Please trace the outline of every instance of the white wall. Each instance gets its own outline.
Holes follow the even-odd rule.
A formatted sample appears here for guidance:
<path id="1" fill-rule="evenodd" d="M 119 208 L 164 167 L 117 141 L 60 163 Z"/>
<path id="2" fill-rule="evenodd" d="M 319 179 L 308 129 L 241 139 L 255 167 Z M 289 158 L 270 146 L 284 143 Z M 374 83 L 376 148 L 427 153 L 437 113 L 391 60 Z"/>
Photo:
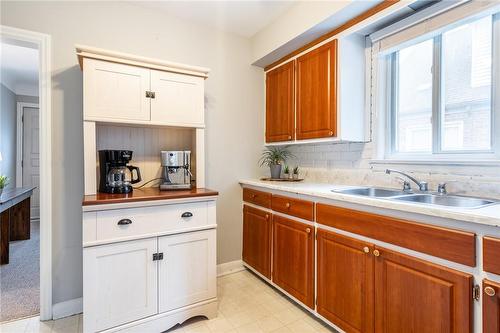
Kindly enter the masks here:
<path id="1" fill-rule="evenodd" d="M 241 192 L 237 179 L 255 177 L 259 172 L 256 162 L 262 146 L 264 133 L 263 107 L 263 75 L 261 70 L 251 66 L 251 49 L 249 40 L 206 27 L 193 24 L 157 11 L 145 9 L 138 6 L 115 2 L 2 2 L 1 4 L 1 24 L 50 34 L 52 38 L 52 64 L 53 160 L 54 196 L 53 245 L 53 292 L 54 304 L 82 296 L 81 201 L 83 193 L 82 92 L 82 74 L 75 55 L 74 44 L 79 43 L 129 53 L 211 68 L 210 76 L 206 81 L 206 148 L 207 186 L 221 192 L 218 204 L 218 263 L 241 259 Z"/>
<path id="2" fill-rule="evenodd" d="M 3 84 L 0 84 L 0 150 L 2 154 L 2 160 L 0 163 L 0 175 L 6 175 L 9 179 L 9 184 L 7 188 L 15 187 L 16 179 L 16 99 L 16 95 Z"/>

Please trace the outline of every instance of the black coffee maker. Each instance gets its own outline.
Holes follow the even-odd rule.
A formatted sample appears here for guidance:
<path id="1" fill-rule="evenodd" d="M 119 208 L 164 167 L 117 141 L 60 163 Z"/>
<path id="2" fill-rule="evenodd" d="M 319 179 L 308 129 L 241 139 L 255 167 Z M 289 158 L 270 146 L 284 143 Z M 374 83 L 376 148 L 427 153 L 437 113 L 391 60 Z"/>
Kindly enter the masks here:
<path id="1" fill-rule="evenodd" d="M 99 153 L 100 181 L 99 188 L 99 192 L 110 193 L 128 193 L 133 190 L 132 185 L 141 181 L 140 171 L 138 167 L 127 165 L 132 158 L 132 151 L 128 150 L 100 150 Z M 135 170 L 136 176 L 134 179 L 133 172 Z"/>

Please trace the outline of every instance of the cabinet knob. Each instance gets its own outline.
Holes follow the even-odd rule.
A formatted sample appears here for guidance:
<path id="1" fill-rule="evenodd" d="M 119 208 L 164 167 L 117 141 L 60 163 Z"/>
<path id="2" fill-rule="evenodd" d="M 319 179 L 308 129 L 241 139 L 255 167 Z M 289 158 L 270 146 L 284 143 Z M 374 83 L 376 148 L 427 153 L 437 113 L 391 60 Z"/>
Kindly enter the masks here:
<path id="1" fill-rule="evenodd" d="M 309 234 L 311 233 L 311 228 L 306 228 L 306 233 Z"/>
<path id="2" fill-rule="evenodd" d="M 484 288 L 484 291 L 486 295 L 491 296 L 495 296 L 496 292 L 494 288 L 488 286 Z"/>
<path id="3" fill-rule="evenodd" d="M 266 220 L 269 220 L 269 214 L 266 214 L 265 217 Z"/>
<path id="4" fill-rule="evenodd" d="M 375 257 L 379 257 L 381 253 L 380 254 L 379 250 L 375 250 L 374 249 L 373 254 Z"/>
<path id="5" fill-rule="evenodd" d="M 193 216 L 193 213 L 189 212 L 186 212 L 182 213 L 181 217 L 184 218 L 188 218 Z"/>
<path id="6" fill-rule="evenodd" d="M 333 131 L 329 131 L 329 135 L 332 136 L 333 136 L 334 132 L 333 134 Z"/>
<path id="7" fill-rule="evenodd" d="M 253 200 L 254 199 L 256 198 L 256 194 L 252 194 L 251 196 Z"/>
<path id="8" fill-rule="evenodd" d="M 122 219 L 118 221 L 117 225 L 127 225 L 132 224 L 132 220 L 128 219 Z"/>
<path id="9" fill-rule="evenodd" d="M 291 205 L 288 201 L 285 206 L 287 207 L 285 208 L 290 208 Z"/>
<path id="10" fill-rule="evenodd" d="M 365 246 L 363 249 L 364 254 L 365 253 L 369 253 L 370 251 L 369 247 Z"/>
<path id="11" fill-rule="evenodd" d="M 292 136 L 290 134 L 288 137 L 288 140 L 291 140 L 292 138 Z"/>

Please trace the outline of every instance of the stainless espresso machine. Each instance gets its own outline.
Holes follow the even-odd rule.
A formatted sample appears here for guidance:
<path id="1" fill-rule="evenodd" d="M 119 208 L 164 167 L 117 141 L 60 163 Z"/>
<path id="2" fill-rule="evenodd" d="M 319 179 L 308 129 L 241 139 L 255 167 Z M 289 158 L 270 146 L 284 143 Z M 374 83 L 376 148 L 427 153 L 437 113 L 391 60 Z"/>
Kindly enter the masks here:
<path id="1" fill-rule="evenodd" d="M 192 174 L 190 169 L 191 167 L 191 151 L 161 151 L 161 157 L 163 172 L 163 181 L 160 185 L 160 190 L 170 190 L 191 189 L 191 180 Z"/>

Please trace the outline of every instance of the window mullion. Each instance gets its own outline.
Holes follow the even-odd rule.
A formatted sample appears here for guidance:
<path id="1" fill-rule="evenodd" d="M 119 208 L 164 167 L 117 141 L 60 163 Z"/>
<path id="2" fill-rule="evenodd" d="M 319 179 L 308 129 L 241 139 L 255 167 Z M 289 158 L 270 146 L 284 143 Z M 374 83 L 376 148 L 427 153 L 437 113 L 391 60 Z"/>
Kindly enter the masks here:
<path id="1" fill-rule="evenodd" d="M 440 34 L 434 38 L 432 79 L 433 81 L 432 96 L 432 153 L 434 154 L 442 152 L 442 142 L 441 138 L 442 132 L 441 125 L 443 121 L 442 116 L 442 105 L 443 97 L 442 76 L 443 72 L 442 67 L 442 39 Z"/>

